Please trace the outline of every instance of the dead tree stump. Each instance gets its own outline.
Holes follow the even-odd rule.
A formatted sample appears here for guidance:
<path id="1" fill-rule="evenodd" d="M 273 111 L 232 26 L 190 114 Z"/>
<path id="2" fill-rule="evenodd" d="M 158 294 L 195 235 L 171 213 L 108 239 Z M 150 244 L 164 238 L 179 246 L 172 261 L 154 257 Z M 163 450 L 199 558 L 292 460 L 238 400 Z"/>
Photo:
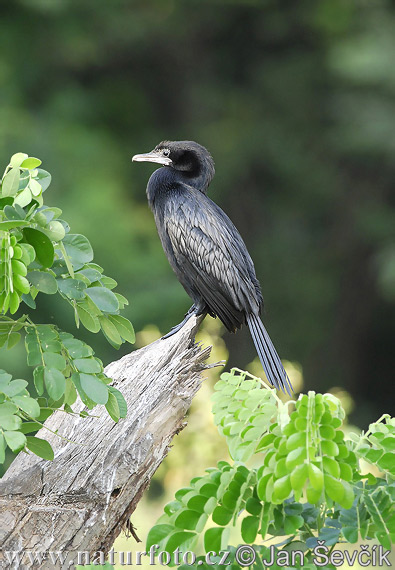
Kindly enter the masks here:
<path id="1" fill-rule="evenodd" d="M 70 568 L 71 560 L 76 563 L 76 552 L 107 552 L 132 513 L 156 470 L 167 454 L 172 439 L 184 426 L 184 417 L 201 382 L 201 373 L 206 367 L 205 362 L 212 347 L 203 349 L 193 341 L 199 321 L 193 316 L 178 333 L 165 340 L 159 340 L 108 365 L 104 372 L 115 381 L 113 385 L 122 391 L 128 405 L 128 417 L 114 424 L 104 408 L 98 407 L 91 412 L 98 417 L 83 418 L 57 412 L 46 421 L 45 425 L 75 443 L 70 443 L 43 429 L 37 435 L 49 440 L 55 452 L 54 462 L 45 461 L 32 454 L 20 453 L 0 482 L 0 568 L 10 567 L 7 552 L 29 551 L 62 552 L 65 557 L 64 564 L 57 567 Z M 41 564 L 41 568 L 54 568 L 53 562 L 49 560 Z"/>

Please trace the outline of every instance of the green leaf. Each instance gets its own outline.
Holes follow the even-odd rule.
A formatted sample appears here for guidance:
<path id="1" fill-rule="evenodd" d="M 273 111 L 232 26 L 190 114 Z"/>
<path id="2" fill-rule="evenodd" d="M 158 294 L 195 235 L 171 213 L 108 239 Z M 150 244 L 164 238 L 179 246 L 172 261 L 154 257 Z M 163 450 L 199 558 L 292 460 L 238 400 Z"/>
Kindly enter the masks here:
<path id="1" fill-rule="evenodd" d="M 37 437 L 33 436 L 26 436 L 26 447 L 32 452 L 36 455 L 44 459 L 53 461 L 54 457 L 54 453 L 51 446 L 47 441 Z"/>
<path id="2" fill-rule="evenodd" d="M 1 188 L 3 197 L 13 196 L 17 194 L 19 187 L 20 176 L 20 172 L 19 168 L 15 167 L 11 168 L 4 178 L 2 184 Z"/>
<path id="3" fill-rule="evenodd" d="M 28 168 L 26 169 L 32 170 L 40 166 L 42 162 L 41 160 L 33 157 L 28 157 L 20 164 L 21 168 Z"/>
<path id="4" fill-rule="evenodd" d="M 3 436 L 1 432 L 0 435 L 0 464 L 4 463 L 5 459 L 5 450 L 6 446 L 4 437 Z"/>
<path id="5" fill-rule="evenodd" d="M 15 333 L 11 333 L 8 337 L 7 349 L 11 349 L 12 348 L 18 343 L 21 338 L 21 336 L 19 333 L 13 332 Z"/>
<path id="6" fill-rule="evenodd" d="M 274 481 L 273 490 L 273 497 L 272 502 L 281 502 L 285 500 L 290 494 L 292 490 L 290 479 L 290 474 L 282 477 Z"/>
<path id="7" fill-rule="evenodd" d="M 251 514 L 257 516 L 261 513 L 262 508 L 262 504 L 259 500 L 254 497 L 250 497 L 246 502 L 246 511 Z"/>
<path id="8" fill-rule="evenodd" d="M 88 406 L 90 409 L 94 407 L 95 403 L 90 399 L 88 397 L 82 388 L 80 380 L 80 376 L 78 372 L 74 372 L 71 377 L 71 381 L 72 381 L 80 397 L 84 404 Z"/>
<path id="9" fill-rule="evenodd" d="M 286 534 L 294 534 L 298 531 L 297 530 L 301 528 L 305 522 L 302 516 L 298 515 L 289 515 L 291 516 L 286 516 L 284 522 L 284 529 Z"/>
<path id="10" fill-rule="evenodd" d="M 305 447 L 300 447 L 288 453 L 286 459 L 286 466 L 288 470 L 288 471 L 292 471 L 296 466 L 304 462 L 304 461 L 307 457 L 307 452 Z"/>
<path id="11" fill-rule="evenodd" d="M 81 306 L 82 305 L 77 304 L 76 308 L 78 316 L 81 322 L 86 329 L 90 331 L 95 333 L 100 330 L 100 324 L 98 318 L 92 315 Z"/>
<path id="12" fill-rule="evenodd" d="M 81 386 L 84 391 L 89 398 L 93 401 L 98 404 L 106 404 L 108 400 L 108 394 L 109 394 L 107 386 L 100 380 L 95 376 L 90 374 L 80 373 L 80 378 Z"/>
<path id="13" fill-rule="evenodd" d="M 167 552 L 172 553 L 178 548 L 180 549 L 180 554 L 188 550 L 193 550 L 196 544 L 198 536 L 196 533 L 188 531 L 179 531 L 177 532 L 173 532 L 164 544 L 164 548 Z"/>
<path id="14" fill-rule="evenodd" d="M 63 344 L 65 348 L 69 354 L 71 358 L 75 359 L 79 358 L 83 358 L 91 356 L 93 352 L 92 348 L 85 343 L 78 339 L 72 338 L 67 339 L 62 339 Z"/>
<path id="15" fill-rule="evenodd" d="M 29 223 L 24 220 L 12 220 L 8 221 L 1 221 L 0 224 L 0 231 L 5 231 L 14 228 L 27 226 L 28 224 Z"/>
<path id="16" fill-rule="evenodd" d="M 92 358 L 84 358 L 80 359 L 76 359 L 72 362 L 79 372 L 90 373 L 100 373 L 102 370 L 102 366 L 96 359 Z"/>
<path id="17" fill-rule="evenodd" d="M 46 343 L 52 342 L 58 338 L 58 335 L 56 331 L 51 325 L 37 325 L 36 328 L 40 341 L 43 345 Z"/>
<path id="18" fill-rule="evenodd" d="M 395 454 L 392 452 L 387 452 L 380 458 L 378 462 L 378 466 L 381 470 L 385 471 L 389 471 L 390 473 L 395 475 Z"/>
<path id="19" fill-rule="evenodd" d="M 332 500 L 340 503 L 342 501 L 344 494 L 344 488 L 341 482 L 332 476 L 328 474 L 324 474 L 324 478 L 325 492 Z"/>
<path id="20" fill-rule="evenodd" d="M 119 408 L 120 417 L 122 418 L 126 417 L 127 413 L 127 404 L 125 399 L 121 392 L 117 389 L 111 386 L 108 386 L 108 389 L 111 394 L 116 398 Z"/>
<path id="21" fill-rule="evenodd" d="M 94 317 L 98 317 L 103 315 L 102 311 L 100 310 L 90 298 L 89 296 L 85 295 L 85 297 L 81 303 L 79 303 L 80 305 Z"/>
<path id="22" fill-rule="evenodd" d="M 179 528 L 186 530 L 195 530 L 200 518 L 201 518 L 201 513 L 193 510 L 187 509 L 182 509 L 178 511 L 177 510 L 177 514 L 174 519 L 174 525 Z"/>
<path id="23" fill-rule="evenodd" d="M 20 432 L 24 434 L 30 433 L 36 431 L 38 431 L 42 426 L 37 422 L 30 421 L 26 422 L 23 422 L 20 429 Z"/>
<path id="24" fill-rule="evenodd" d="M 3 316 L 4 320 L 0 320 L 0 332 L 2 333 L 6 333 L 8 334 L 12 328 L 16 328 L 14 326 L 14 322 L 10 319 L 8 322 L 8 317 L 4 317 Z"/>
<path id="25" fill-rule="evenodd" d="M 126 341 L 132 344 L 135 342 L 135 332 L 133 326 L 128 319 L 119 315 L 110 315 L 109 318 L 111 322 L 115 325 L 121 337 Z"/>
<path id="26" fill-rule="evenodd" d="M 200 495 L 195 495 L 188 499 L 187 503 L 187 507 L 192 510 L 201 513 L 201 514 L 205 512 L 205 507 L 209 499 L 205 497 L 204 497 L 199 494 Z"/>
<path id="27" fill-rule="evenodd" d="M 158 524 L 153 526 L 149 532 L 147 538 L 147 542 L 146 547 L 148 551 L 152 545 L 157 544 L 161 545 L 171 534 L 174 530 L 174 526 L 167 524 Z"/>
<path id="28" fill-rule="evenodd" d="M 85 290 L 85 292 L 100 310 L 104 312 L 111 313 L 119 310 L 119 304 L 117 299 L 114 293 L 108 289 L 103 287 L 90 287 Z"/>
<path id="29" fill-rule="evenodd" d="M 214 510 L 212 514 L 212 519 L 215 524 L 223 526 L 228 525 L 231 520 L 233 516 L 233 511 L 231 511 L 224 507 L 220 505 L 218 505 Z"/>
<path id="30" fill-rule="evenodd" d="M 1 381 L 1 376 L 0 378 L 0 392 L 2 392 L 7 395 L 7 396 L 12 397 L 17 395 L 25 389 L 28 384 L 25 380 L 19 379 L 14 380 L 9 383 L 5 384 Z"/>
<path id="31" fill-rule="evenodd" d="M 324 456 L 323 456 L 322 460 L 323 466 L 325 471 L 331 475 L 336 478 L 340 478 L 340 467 L 338 461 L 330 457 Z"/>
<path id="32" fill-rule="evenodd" d="M 35 387 L 38 394 L 40 397 L 44 392 L 44 366 L 40 365 L 35 368 L 33 372 L 34 382 Z"/>
<path id="33" fill-rule="evenodd" d="M 346 509 L 351 508 L 352 505 L 355 497 L 353 487 L 348 483 L 344 481 L 342 481 L 342 485 L 344 490 L 344 494 L 342 498 L 339 502 L 339 503 L 342 507 Z"/>
<path id="34" fill-rule="evenodd" d="M 312 504 L 317 504 L 321 497 L 321 492 L 316 490 L 309 484 L 306 489 L 306 494 L 308 502 Z"/>
<path id="35" fill-rule="evenodd" d="M 30 292 L 30 285 L 27 279 L 22 275 L 17 274 L 13 274 L 13 281 L 14 289 L 24 294 L 29 294 Z"/>
<path id="36" fill-rule="evenodd" d="M 105 276 L 104 275 L 99 277 L 100 281 L 103 287 L 105 287 L 109 289 L 113 289 L 117 286 L 117 282 L 113 279 L 111 277 Z"/>
<path id="37" fill-rule="evenodd" d="M 22 190 L 15 198 L 14 201 L 14 205 L 18 205 L 23 208 L 29 204 L 32 200 L 32 194 L 29 187 L 28 186 Z"/>
<path id="38" fill-rule="evenodd" d="M 4 402 L 0 404 L 0 416 L 11 416 L 17 412 L 18 410 L 17 406 L 10 402 Z"/>
<path id="39" fill-rule="evenodd" d="M 5 438 L 7 444 L 13 452 L 17 452 L 21 450 L 26 444 L 26 439 L 25 435 L 18 431 L 4 431 L 3 434 Z"/>
<path id="40" fill-rule="evenodd" d="M 298 432 L 291 434 L 288 438 L 286 443 L 286 447 L 288 451 L 291 451 L 298 448 L 307 446 L 306 445 L 306 434 L 303 432 Z"/>
<path id="41" fill-rule="evenodd" d="M 66 232 L 64 227 L 61 222 L 57 221 L 58 220 L 53 220 L 46 226 L 44 230 L 47 236 L 53 241 L 58 242 L 62 240 L 65 236 Z M 39 184 L 40 189 L 41 191 L 41 188 Z"/>
<path id="42" fill-rule="evenodd" d="M 27 266 L 35 260 L 36 256 L 36 254 L 33 246 L 29 244 L 24 242 L 20 242 L 19 244 L 22 250 L 22 256 L 21 261 Z"/>
<path id="43" fill-rule="evenodd" d="M 294 491 L 300 491 L 304 488 L 308 474 L 308 467 L 306 464 L 302 464 L 295 467 L 292 471 L 290 477 L 291 486 Z"/>
<path id="44" fill-rule="evenodd" d="M 29 337 L 29 340 L 26 344 L 27 356 L 27 362 L 29 366 L 37 366 L 42 364 L 42 360 L 40 348 L 39 344 L 33 338 Z"/>
<path id="45" fill-rule="evenodd" d="M 107 411 L 112 419 L 116 422 L 118 422 L 120 418 L 120 412 L 118 402 L 116 398 L 113 393 L 109 392 L 108 396 L 108 400 L 106 404 L 105 405 Z"/>
<path id="46" fill-rule="evenodd" d="M 89 281 L 91 283 L 93 283 L 100 280 L 102 276 L 102 275 L 98 270 L 88 266 L 87 266 L 77 272 L 77 275 L 82 275 L 86 277 Z"/>
<path id="47" fill-rule="evenodd" d="M 22 163 L 28 156 L 26 153 L 18 152 L 20 153 L 15 153 L 11 158 L 10 163 L 12 167 L 20 167 Z"/>
<path id="48" fill-rule="evenodd" d="M 254 542 L 256 538 L 258 532 L 260 521 L 258 517 L 254 516 L 246 516 L 242 521 L 241 530 L 241 534 L 243 541 L 250 544 Z"/>
<path id="49" fill-rule="evenodd" d="M 222 499 L 222 505 L 226 508 L 234 512 L 235 509 L 239 498 L 240 493 L 240 489 L 237 489 L 237 492 L 227 491 L 223 494 Z"/>
<path id="50" fill-rule="evenodd" d="M 42 169 L 38 168 L 37 171 L 37 176 L 35 177 L 38 181 L 41 186 L 43 191 L 47 189 L 51 182 L 51 174 L 46 171 Z"/>
<path id="51" fill-rule="evenodd" d="M 61 278 L 57 279 L 58 287 L 59 291 L 71 299 L 80 300 L 85 297 L 85 292 L 87 285 L 82 281 L 78 279 L 69 278 L 65 279 Z"/>
<path id="52" fill-rule="evenodd" d="M 128 300 L 122 295 L 118 293 L 115 293 L 115 295 L 118 301 L 120 309 L 122 309 L 125 307 L 123 306 L 128 306 L 129 304 Z"/>
<path id="53" fill-rule="evenodd" d="M 0 334 L 0 348 L 3 347 L 8 340 L 8 335 L 6 334 Z"/>
<path id="54" fill-rule="evenodd" d="M 27 272 L 27 269 L 24 263 L 16 259 L 12 259 L 12 260 L 11 264 L 13 273 L 23 275 L 21 276 L 26 276 Z"/>
<path id="55" fill-rule="evenodd" d="M 33 271 L 28 273 L 28 279 L 32 285 L 34 285 L 37 289 L 37 290 L 47 294 L 54 294 L 57 292 L 58 288 L 57 282 L 55 278 L 51 273 L 40 271 Z"/>
<path id="56" fill-rule="evenodd" d="M 53 245 L 51 241 L 46 234 L 41 231 L 37 229 L 31 228 L 25 228 L 23 231 L 26 240 L 29 244 L 33 246 L 38 260 L 44 267 L 51 267 L 53 263 L 54 259 L 54 250 Z"/>
<path id="57" fill-rule="evenodd" d="M 40 195 L 42 191 L 42 187 L 41 186 L 35 179 L 31 179 L 28 186 L 33 196 L 38 196 Z"/>
<path id="58" fill-rule="evenodd" d="M 59 354 L 52 352 L 44 352 L 43 354 L 43 358 L 45 363 L 47 367 L 52 368 L 54 368 L 60 371 L 63 371 L 66 367 L 66 361 L 64 357 L 60 354 Z"/>
<path id="59" fill-rule="evenodd" d="M 50 397 L 55 401 L 59 400 L 63 395 L 65 391 L 66 384 L 64 375 L 58 370 L 54 368 L 44 368 L 44 380 L 47 391 Z"/>
<path id="60" fill-rule="evenodd" d="M 116 345 L 118 345 L 122 344 L 122 340 L 115 325 L 106 317 L 105 318 L 104 316 L 99 318 L 99 322 L 102 329 L 104 333 L 108 338 L 111 341 Z"/>
<path id="61" fill-rule="evenodd" d="M 319 492 L 322 490 L 324 483 L 324 476 L 322 470 L 318 467 L 311 463 L 309 463 L 308 468 L 308 474 L 311 486 L 317 491 Z"/>
<path id="62" fill-rule="evenodd" d="M 38 417 L 40 414 L 40 406 L 36 400 L 26 395 L 18 396 L 13 397 L 12 401 L 21 409 L 30 416 L 34 418 Z"/>
<path id="63" fill-rule="evenodd" d="M 64 401 L 66 405 L 72 406 L 75 402 L 76 401 L 78 396 L 75 385 L 74 384 L 69 377 L 66 380 L 66 387 Z"/>
<path id="64" fill-rule="evenodd" d="M 4 213 L 7 219 L 10 220 L 15 220 L 20 221 L 25 219 L 25 213 L 23 209 L 17 206 L 15 207 L 10 205 L 6 205 L 4 208 Z M 15 257 L 15 253 L 14 251 L 14 255 Z"/>
<path id="65" fill-rule="evenodd" d="M 0 427 L 6 430 L 12 431 L 20 429 L 22 422 L 21 418 L 19 416 L 13 415 L 8 415 L 2 416 L 0 410 Z"/>
<path id="66" fill-rule="evenodd" d="M 222 528 L 211 528 L 206 531 L 204 535 L 204 547 L 206 552 L 212 551 L 219 552 L 226 549 L 228 545 L 228 541 L 230 532 L 230 527 L 224 527 Z"/>
<path id="67" fill-rule="evenodd" d="M 63 240 L 63 244 L 68 255 L 74 264 L 78 265 L 80 264 L 82 265 L 89 262 L 93 260 L 93 251 L 90 243 L 86 237 L 80 234 L 67 234 Z"/>

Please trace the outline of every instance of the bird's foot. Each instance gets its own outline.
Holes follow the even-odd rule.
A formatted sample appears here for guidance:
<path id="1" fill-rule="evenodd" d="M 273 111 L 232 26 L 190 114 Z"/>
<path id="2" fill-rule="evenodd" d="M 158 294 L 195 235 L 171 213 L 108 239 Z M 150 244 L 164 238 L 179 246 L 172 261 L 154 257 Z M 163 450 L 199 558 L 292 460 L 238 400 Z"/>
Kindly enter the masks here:
<path id="1" fill-rule="evenodd" d="M 194 304 L 190 309 L 189 309 L 184 318 L 179 324 L 173 327 L 172 328 L 167 334 L 161 337 L 162 339 L 166 339 L 172 336 L 178 332 L 186 323 L 193 314 L 196 314 L 197 310 Z"/>

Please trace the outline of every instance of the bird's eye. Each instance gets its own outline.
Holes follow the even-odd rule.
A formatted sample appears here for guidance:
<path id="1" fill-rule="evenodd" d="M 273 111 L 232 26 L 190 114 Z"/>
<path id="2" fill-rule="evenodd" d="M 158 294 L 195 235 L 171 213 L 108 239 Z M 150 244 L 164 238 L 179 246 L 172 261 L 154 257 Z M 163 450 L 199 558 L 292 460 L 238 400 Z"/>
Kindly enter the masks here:
<path id="1" fill-rule="evenodd" d="M 170 155 L 170 151 L 169 149 L 165 149 L 162 151 L 164 156 L 168 157 Z"/>

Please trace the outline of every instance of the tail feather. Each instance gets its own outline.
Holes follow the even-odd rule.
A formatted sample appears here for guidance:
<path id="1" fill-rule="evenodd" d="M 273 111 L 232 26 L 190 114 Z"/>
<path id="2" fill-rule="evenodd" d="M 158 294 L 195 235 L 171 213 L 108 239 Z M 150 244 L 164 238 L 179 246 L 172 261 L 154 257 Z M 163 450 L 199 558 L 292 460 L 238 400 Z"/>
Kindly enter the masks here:
<path id="1" fill-rule="evenodd" d="M 269 382 L 275 387 L 291 395 L 293 390 L 291 383 L 285 370 L 282 364 L 279 356 L 261 320 L 258 315 L 252 314 L 247 314 L 247 323 L 259 357 Z"/>

